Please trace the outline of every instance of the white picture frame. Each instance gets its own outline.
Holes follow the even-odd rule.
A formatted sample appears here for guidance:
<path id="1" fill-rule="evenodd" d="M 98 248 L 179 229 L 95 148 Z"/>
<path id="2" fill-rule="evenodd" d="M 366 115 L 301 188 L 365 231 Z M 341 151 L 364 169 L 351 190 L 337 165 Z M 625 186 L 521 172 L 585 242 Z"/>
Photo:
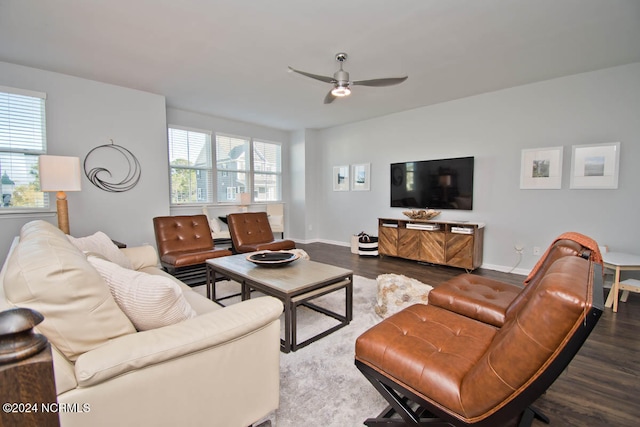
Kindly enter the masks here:
<path id="1" fill-rule="evenodd" d="M 618 184 L 620 153 L 620 142 L 611 142 L 598 144 L 576 145 L 572 145 L 572 156 L 570 186 L 571 189 L 618 189 Z"/>
<path id="2" fill-rule="evenodd" d="M 562 173 L 563 155 L 564 147 L 560 146 L 558 147 L 551 147 L 531 149 L 523 149 L 521 155 L 521 166 L 520 189 L 561 189 L 562 185 Z"/>
<path id="3" fill-rule="evenodd" d="M 370 163 L 363 163 L 361 164 L 353 164 L 351 168 L 352 184 L 352 191 L 370 191 Z"/>
<path id="4" fill-rule="evenodd" d="M 349 165 L 341 165 L 339 166 L 334 166 L 333 169 L 332 179 L 333 181 L 333 191 L 349 191 Z"/>

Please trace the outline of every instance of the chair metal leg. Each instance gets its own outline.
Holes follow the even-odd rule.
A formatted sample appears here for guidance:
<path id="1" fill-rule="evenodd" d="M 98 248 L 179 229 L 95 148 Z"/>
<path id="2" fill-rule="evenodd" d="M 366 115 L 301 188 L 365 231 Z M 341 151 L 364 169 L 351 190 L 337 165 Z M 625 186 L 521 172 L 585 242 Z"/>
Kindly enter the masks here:
<path id="1" fill-rule="evenodd" d="M 528 427 L 532 426 L 533 420 L 536 418 L 542 421 L 547 424 L 550 424 L 550 419 L 543 413 L 537 408 L 533 406 L 528 406 L 522 414 L 518 427 Z"/>
<path id="2" fill-rule="evenodd" d="M 380 374 L 366 365 L 356 361 L 356 365 L 366 378 L 390 405 L 377 417 L 368 419 L 363 423 L 369 427 L 430 427 L 443 426 L 451 427 L 450 423 L 434 415 L 424 408 L 418 405 L 415 410 L 410 406 L 411 398 L 401 395 L 390 386 L 377 379 Z M 395 414 L 399 415 L 402 419 L 392 418 Z"/>

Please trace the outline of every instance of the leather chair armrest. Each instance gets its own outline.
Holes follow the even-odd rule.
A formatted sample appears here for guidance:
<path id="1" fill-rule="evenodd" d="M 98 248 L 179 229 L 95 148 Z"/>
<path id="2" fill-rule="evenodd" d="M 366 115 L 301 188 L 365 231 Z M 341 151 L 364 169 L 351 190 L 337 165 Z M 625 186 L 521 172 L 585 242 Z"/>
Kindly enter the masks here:
<path id="1" fill-rule="evenodd" d="M 160 262 L 158 256 L 156 249 L 150 245 L 140 246 L 120 249 L 130 261 L 135 270 L 139 270 L 146 267 L 153 267 L 158 266 Z"/>
<path id="2" fill-rule="evenodd" d="M 88 387 L 98 384 L 116 376 L 213 347 L 231 343 L 279 319 L 283 309 L 282 302 L 272 297 L 262 297 L 249 300 L 172 325 L 152 330 L 122 336 L 80 356 L 75 363 L 76 378 L 80 387 Z"/>

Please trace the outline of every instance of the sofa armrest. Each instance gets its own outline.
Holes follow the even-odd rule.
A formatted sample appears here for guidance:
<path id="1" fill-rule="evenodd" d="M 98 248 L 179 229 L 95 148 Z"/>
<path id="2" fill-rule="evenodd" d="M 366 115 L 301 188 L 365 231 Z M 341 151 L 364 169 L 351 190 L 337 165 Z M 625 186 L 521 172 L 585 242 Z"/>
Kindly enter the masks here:
<path id="1" fill-rule="evenodd" d="M 136 246 L 138 247 L 124 248 L 120 249 L 130 261 L 134 270 L 139 270 L 146 267 L 154 267 L 159 265 L 160 263 L 156 249 L 150 245 Z"/>
<path id="2" fill-rule="evenodd" d="M 216 346 L 225 345 L 264 327 L 279 319 L 283 309 L 282 302 L 272 297 L 261 297 L 236 304 L 172 325 L 157 329 L 122 336 L 80 356 L 75 363 L 76 378 L 80 387 L 92 386 L 119 375 Z"/>

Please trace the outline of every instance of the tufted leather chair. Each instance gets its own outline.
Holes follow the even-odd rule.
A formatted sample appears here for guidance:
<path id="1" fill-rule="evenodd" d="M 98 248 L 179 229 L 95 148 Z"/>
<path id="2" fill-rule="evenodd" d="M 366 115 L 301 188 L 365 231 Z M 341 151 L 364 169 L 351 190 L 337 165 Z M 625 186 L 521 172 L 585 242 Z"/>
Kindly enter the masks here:
<path id="1" fill-rule="evenodd" d="M 204 283 L 206 279 L 205 260 L 214 258 L 231 255 L 231 251 L 227 249 L 215 249 L 209 225 L 205 215 L 194 215 L 190 216 L 165 216 L 153 218 L 154 229 L 158 251 L 161 263 L 166 271 L 191 286 Z"/>
<path id="2" fill-rule="evenodd" d="M 493 316 L 471 316 L 451 310 L 456 305 L 436 306 L 429 296 L 429 305 L 417 304 L 409 307 L 374 326 L 356 339 L 355 364 L 390 405 L 379 417 L 366 420 L 366 426 L 498 426 L 517 420 L 520 426 L 531 426 L 534 417 L 549 420 L 531 405 L 555 380 L 567 366 L 586 340 L 603 312 L 603 291 L 600 283 L 593 280 L 593 261 L 579 256 L 556 256 L 571 254 L 560 247 L 551 262 L 539 271 L 539 277 L 520 293 L 527 293 L 527 298 L 512 298 L 506 309 L 503 322 L 485 322 Z M 484 301 L 479 298 L 474 306 L 482 313 Z"/>
<path id="3" fill-rule="evenodd" d="M 248 212 L 246 213 L 235 213 L 227 215 L 227 221 L 235 252 L 240 253 L 252 252 L 264 250 L 286 250 L 295 249 L 295 243 L 291 240 L 275 239 L 269 223 L 267 212 Z"/>

